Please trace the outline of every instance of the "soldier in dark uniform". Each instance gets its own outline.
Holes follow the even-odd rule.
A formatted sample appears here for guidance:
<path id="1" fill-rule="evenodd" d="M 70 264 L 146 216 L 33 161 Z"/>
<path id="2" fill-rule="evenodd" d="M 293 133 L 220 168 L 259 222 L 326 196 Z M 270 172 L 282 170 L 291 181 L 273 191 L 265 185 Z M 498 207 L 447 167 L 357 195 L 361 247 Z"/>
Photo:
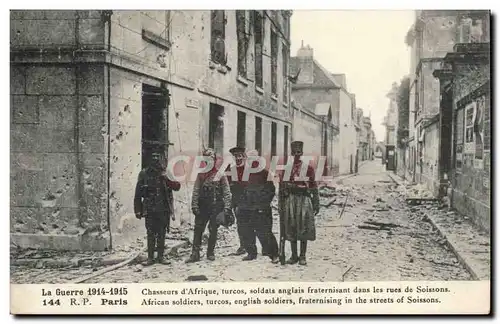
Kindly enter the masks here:
<path id="1" fill-rule="evenodd" d="M 272 232 L 272 212 L 271 203 L 275 195 L 275 186 L 273 182 L 268 180 L 268 171 L 264 169 L 256 173 L 250 174 L 248 180 L 245 184 L 238 203 L 239 224 L 242 228 L 244 245 L 247 255 L 242 259 L 246 261 L 255 260 L 257 256 L 256 241 L 257 236 L 262 246 L 262 254 L 270 257 L 273 263 L 278 262 L 278 254 L 279 252 L 277 240 Z M 253 167 L 257 167 L 259 162 L 253 161 Z"/>
<path id="2" fill-rule="evenodd" d="M 238 212 L 237 208 L 239 200 L 243 190 L 243 184 L 241 181 L 243 174 L 244 170 L 245 156 L 245 149 L 240 147 L 232 147 L 229 151 L 233 156 L 235 160 L 237 177 L 238 178 L 234 179 L 230 176 L 228 177 L 232 198 L 232 208 L 234 211 L 237 221 L 237 230 L 239 241 L 239 248 L 231 255 L 240 255 L 245 254 L 242 231 L 241 233 L 242 228 L 238 219 Z M 228 166 L 227 172 L 234 166 Z"/>
<path id="3" fill-rule="evenodd" d="M 170 226 L 170 217 L 174 219 L 173 198 L 172 190 L 176 191 L 180 190 L 180 183 L 169 179 L 166 173 L 164 160 L 159 153 L 155 152 L 152 155 L 151 164 L 139 173 L 138 179 L 135 191 L 134 206 L 134 210 L 135 214 L 138 219 L 145 218 L 145 224 L 147 232 L 147 241 L 148 257 L 146 265 L 152 265 L 154 262 L 154 251 L 157 250 L 157 262 L 163 264 L 170 264 L 170 262 L 164 258 L 165 240 L 166 232 L 169 232 Z"/>
<path id="4" fill-rule="evenodd" d="M 294 157 L 294 160 L 290 179 L 281 179 L 279 193 L 279 204 L 281 216 L 284 221 L 284 233 L 280 233 L 291 245 L 292 255 L 286 264 L 294 264 L 307 265 L 306 259 L 307 241 L 314 241 L 316 238 L 315 221 L 315 216 L 319 211 L 319 196 L 314 170 L 309 164 L 306 175 L 310 181 L 302 181 L 298 180 L 302 167 L 301 157 L 303 153 L 303 142 L 297 141 L 291 142 L 291 152 Z M 300 241 L 300 257 L 297 253 L 297 242 Z"/>

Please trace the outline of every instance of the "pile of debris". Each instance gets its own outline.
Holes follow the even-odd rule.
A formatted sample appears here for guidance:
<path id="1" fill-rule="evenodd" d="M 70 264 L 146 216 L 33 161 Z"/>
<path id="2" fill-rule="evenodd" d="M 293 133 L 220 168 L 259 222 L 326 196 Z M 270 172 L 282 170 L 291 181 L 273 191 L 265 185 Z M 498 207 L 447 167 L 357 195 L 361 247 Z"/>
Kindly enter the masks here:
<path id="1" fill-rule="evenodd" d="M 422 199 L 433 198 L 433 194 L 426 188 L 424 184 L 419 184 L 408 187 L 406 190 L 406 193 L 408 198 L 418 199 Z"/>

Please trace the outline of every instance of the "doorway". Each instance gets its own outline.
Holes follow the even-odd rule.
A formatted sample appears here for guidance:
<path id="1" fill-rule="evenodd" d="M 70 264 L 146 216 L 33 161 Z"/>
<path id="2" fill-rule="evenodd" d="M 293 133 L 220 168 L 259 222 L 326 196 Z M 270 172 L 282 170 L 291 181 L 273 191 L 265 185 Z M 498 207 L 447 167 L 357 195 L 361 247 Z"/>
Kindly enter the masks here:
<path id="1" fill-rule="evenodd" d="M 446 195 L 447 183 L 450 176 L 452 147 L 452 132 L 453 110 L 451 89 L 449 87 L 444 89 L 441 97 L 440 108 L 441 112 L 440 117 L 440 130 L 441 134 L 440 139 L 439 175 L 441 184 L 439 193 L 440 197 Z"/>
<path id="2" fill-rule="evenodd" d="M 223 152 L 224 138 L 224 107 L 210 102 L 209 131 L 209 147 L 214 149 L 218 156 L 222 156 Z"/>
<path id="3" fill-rule="evenodd" d="M 386 170 L 393 171 L 395 171 L 396 165 L 396 160 L 395 147 L 392 145 L 388 146 L 386 146 L 387 158 Z"/>
<path id="4" fill-rule="evenodd" d="M 273 157 L 277 155 L 277 125 L 275 122 L 271 122 L 271 156 Z"/>
<path id="5" fill-rule="evenodd" d="M 142 84 L 142 130 L 141 149 L 142 153 L 141 160 L 142 168 L 145 168 L 150 165 L 152 153 L 156 152 L 161 154 L 163 158 L 167 158 L 168 140 L 167 135 L 168 133 L 166 117 L 165 111 L 167 107 L 168 90 L 161 88 L 145 84 Z"/>
<path id="6" fill-rule="evenodd" d="M 262 156 L 262 118 L 260 117 L 255 117 L 255 141 L 254 139 L 255 145 L 255 150 L 257 150 L 260 156 L 261 154 Z"/>

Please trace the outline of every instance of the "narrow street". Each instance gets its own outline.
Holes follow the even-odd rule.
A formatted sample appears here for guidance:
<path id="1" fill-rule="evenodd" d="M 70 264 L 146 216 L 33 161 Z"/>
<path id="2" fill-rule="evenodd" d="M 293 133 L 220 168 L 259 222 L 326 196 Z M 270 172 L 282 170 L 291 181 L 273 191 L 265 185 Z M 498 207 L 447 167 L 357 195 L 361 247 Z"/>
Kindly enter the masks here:
<path id="1" fill-rule="evenodd" d="M 334 188 L 324 188 L 320 191 L 322 207 L 317 219 L 317 240 L 308 244 L 308 266 L 284 266 L 271 264 L 268 258 L 259 256 L 258 260 L 247 262 L 240 261 L 241 257 L 229 255 L 237 248 L 237 240 L 235 228 L 221 230 L 216 251 L 216 260 L 212 262 L 205 259 L 195 264 L 185 264 L 184 260 L 189 256 L 190 248 L 180 249 L 172 258 L 172 265 L 155 265 L 147 268 L 134 264 L 109 272 L 91 279 L 87 283 L 134 282 L 184 282 L 188 276 L 203 275 L 210 281 L 374 281 L 425 280 L 470 280 L 470 275 L 444 243 L 444 239 L 435 231 L 423 213 L 412 212 L 411 207 L 407 206 L 395 183 L 390 178 L 378 159 L 364 163 L 360 167 L 359 174 L 338 181 Z M 60 277 L 57 270 L 41 269 L 31 269 L 31 275 L 22 271 L 12 273 L 13 281 L 20 282 L 27 280 L 39 282 L 49 280 L 54 283 Z M 91 269 L 73 269 L 72 274 L 66 272 L 64 277 L 76 277 L 91 273 Z M 274 220 L 274 231 L 278 237 L 279 222 L 275 211 Z M 38 279 L 32 271 L 40 271 Z M 289 257 L 290 250 L 287 244 L 287 253 Z M 346 207 L 341 215 L 344 202 Z"/>

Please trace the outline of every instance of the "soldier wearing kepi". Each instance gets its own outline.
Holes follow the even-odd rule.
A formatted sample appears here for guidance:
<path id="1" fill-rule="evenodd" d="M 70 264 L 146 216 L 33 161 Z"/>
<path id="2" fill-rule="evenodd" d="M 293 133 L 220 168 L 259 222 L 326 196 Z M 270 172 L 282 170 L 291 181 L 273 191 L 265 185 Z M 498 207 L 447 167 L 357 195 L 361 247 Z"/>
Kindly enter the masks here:
<path id="1" fill-rule="evenodd" d="M 239 241 L 239 248 L 232 255 L 241 255 L 245 254 L 241 222 L 238 217 L 238 212 L 237 207 L 243 191 L 243 187 L 242 178 L 245 166 L 245 148 L 239 147 L 232 147 L 229 151 L 233 156 L 235 160 L 236 166 L 236 170 L 237 178 L 233 179 L 230 175 L 228 178 L 230 184 L 230 188 L 232 197 L 232 209 L 234 210 L 237 222 L 237 230 Z M 228 169 L 232 167 L 233 166 L 229 166 Z"/>
<path id="2" fill-rule="evenodd" d="M 157 250 L 157 262 L 163 264 L 170 264 L 170 261 L 166 260 L 164 256 L 165 242 L 166 233 L 170 231 L 170 218 L 175 219 L 173 205 L 173 191 L 178 191 L 181 186 L 179 182 L 171 181 L 166 173 L 164 162 L 161 154 L 154 152 L 152 155 L 151 164 L 139 173 L 138 179 L 135 191 L 134 206 L 134 210 L 135 214 L 138 219 L 145 218 L 145 224 L 147 232 L 147 243 L 148 257 L 146 265 L 151 265 L 155 262 L 154 257 L 155 250 Z"/>
<path id="3" fill-rule="evenodd" d="M 268 180 L 269 172 L 263 168 L 260 172 L 249 174 L 249 179 L 243 179 L 244 185 L 238 204 L 239 223 L 242 228 L 243 239 L 245 248 L 247 255 L 242 260 L 247 261 L 257 259 L 256 238 L 257 236 L 262 246 L 262 255 L 270 257 L 273 263 L 278 262 L 279 251 L 277 242 L 272 230 L 273 221 L 271 203 L 275 195 L 275 186 L 273 181 Z M 259 162 L 247 160 L 245 166 L 250 168 L 250 162 L 253 168 L 257 169 Z M 249 156 L 253 152 L 248 152 Z"/>
<path id="4" fill-rule="evenodd" d="M 291 152 L 294 158 L 290 179 L 281 179 L 279 193 L 279 206 L 283 224 L 281 236 L 291 244 L 292 256 L 286 263 L 293 264 L 307 265 L 306 259 L 307 241 L 314 241 L 316 238 L 315 221 L 315 216 L 319 211 L 319 195 L 315 177 L 314 169 L 309 165 L 307 168 L 306 176 L 310 179 L 307 181 L 302 181 L 299 176 L 304 163 L 300 160 L 303 153 L 303 142 L 297 141 L 291 142 Z M 297 253 L 297 241 L 300 241 L 300 257 Z M 284 249 L 282 246 L 280 252 L 284 258 Z"/>

